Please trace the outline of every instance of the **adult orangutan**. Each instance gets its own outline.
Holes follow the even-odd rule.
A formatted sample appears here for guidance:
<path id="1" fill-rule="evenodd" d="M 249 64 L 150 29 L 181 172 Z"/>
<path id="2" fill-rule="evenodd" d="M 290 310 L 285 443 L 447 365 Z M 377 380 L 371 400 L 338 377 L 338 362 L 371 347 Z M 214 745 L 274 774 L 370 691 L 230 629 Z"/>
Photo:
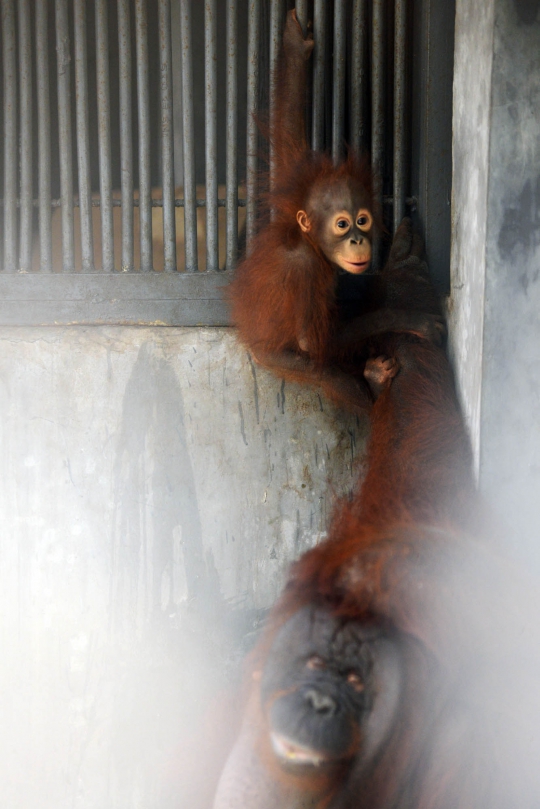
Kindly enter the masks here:
<path id="1" fill-rule="evenodd" d="M 239 266 L 229 290 L 233 319 L 240 337 L 258 362 L 287 379 L 317 385 L 331 398 L 349 409 L 363 411 L 373 401 L 360 373 L 350 373 L 366 360 L 367 349 L 361 357 L 362 341 L 371 334 L 407 331 L 439 342 L 442 328 L 439 298 L 424 276 L 417 256 L 416 263 L 397 266 L 404 237 L 398 232 L 390 262 L 395 271 L 391 278 L 384 271 L 367 300 L 356 302 L 354 324 L 344 325 L 336 297 L 339 273 L 358 275 L 370 269 L 373 242 L 382 227 L 373 192 L 373 179 L 368 162 L 351 154 L 336 166 L 327 154 L 311 151 L 307 144 L 304 117 L 307 63 L 314 41 L 304 37 L 293 10 L 287 16 L 276 96 L 277 102 L 270 135 L 275 155 L 275 182 L 267 200 L 273 216 L 256 237 L 247 257 Z M 405 222 L 406 237 L 405 256 L 410 254 L 410 222 Z M 419 271 L 422 278 L 413 298 L 409 295 L 411 282 L 415 283 Z"/>
<path id="2" fill-rule="evenodd" d="M 357 496 L 338 508 L 326 541 L 298 561 L 254 658 L 252 687 L 240 734 L 223 771 L 213 809 L 519 809 L 540 806 L 538 723 L 540 719 L 538 601 L 521 577 L 466 533 L 478 531 L 478 510 L 469 447 L 456 400 L 451 371 L 443 351 L 429 342 L 403 336 L 395 337 L 396 366 L 375 360 L 367 369 L 382 390 L 373 407 L 367 474 Z"/>

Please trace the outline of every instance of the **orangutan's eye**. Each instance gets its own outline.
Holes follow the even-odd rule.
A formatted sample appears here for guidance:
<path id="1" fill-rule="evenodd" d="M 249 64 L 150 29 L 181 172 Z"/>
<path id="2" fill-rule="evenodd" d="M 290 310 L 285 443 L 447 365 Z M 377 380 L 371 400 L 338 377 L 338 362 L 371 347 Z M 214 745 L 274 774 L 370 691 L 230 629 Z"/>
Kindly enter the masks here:
<path id="1" fill-rule="evenodd" d="M 307 668 L 313 670 L 321 670 L 325 668 L 325 662 L 319 655 L 315 655 L 308 659 L 306 664 Z"/>
<path id="2" fill-rule="evenodd" d="M 334 221 L 333 226 L 333 232 L 335 236 L 341 237 L 346 234 L 347 234 L 351 226 L 351 222 L 350 218 L 343 215 L 338 215 Z"/>
<path id="3" fill-rule="evenodd" d="M 368 230 L 372 227 L 373 219 L 369 211 L 365 210 L 361 210 L 358 214 L 356 222 L 357 227 L 364 231 Z"/>
<path id="4" fill-rule="evenodd" d="M 347 682 L 353 689 L 359 693 L 363 691 L 365 687 L 364 683 L 360 675 L 353 671 L 351 671 L 347 676 Z"/>

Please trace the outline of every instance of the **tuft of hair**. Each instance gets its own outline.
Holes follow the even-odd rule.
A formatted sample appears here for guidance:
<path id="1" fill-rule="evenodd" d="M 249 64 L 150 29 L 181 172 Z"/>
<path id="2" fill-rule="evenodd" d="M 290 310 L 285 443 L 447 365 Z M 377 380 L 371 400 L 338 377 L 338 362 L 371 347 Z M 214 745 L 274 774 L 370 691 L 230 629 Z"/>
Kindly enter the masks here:
<path id="1" fill-rule="evenodd" d="M 342 160 L 335 164 L 330 155 L 324 152 L 306 151 L 295 149 L 295 159 L 285 159 L 277 155 L 272 188 L 268 182 L 260 182 L 260 197 L 261 225 L 265 223 L 270 211 L 274 221 L 285 227 L 289 226 L 293 233 L 300 233 L 295 216 L 299 210 L 305 210 L 310 196 L 316 186 L 327 186 L 337 185 L 348 179 L 353 179 L 364 187 L 370 200 L 376 232 L 383 232 L 382 216 L 375 194 L 375 182 L 368 155 L 358 155 L 350 149 Z"/>

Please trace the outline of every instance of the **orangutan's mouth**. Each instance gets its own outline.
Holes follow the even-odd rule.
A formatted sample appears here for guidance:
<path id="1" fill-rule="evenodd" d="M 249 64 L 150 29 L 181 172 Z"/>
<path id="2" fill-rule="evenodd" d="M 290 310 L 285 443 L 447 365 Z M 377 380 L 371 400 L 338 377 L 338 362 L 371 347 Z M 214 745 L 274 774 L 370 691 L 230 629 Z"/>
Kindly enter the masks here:
<path id="1" fill-rule="evenodd" d="M 343 260 L 345 265 L 346 265 L 346 269 L 350 267 L 350 271 L 355 272 L 362 272 L 368 268 L 371 260 L 366 260 L 359 262 L 352 262 L 347 260 Z"/>
<path id="2" fill-rule="evenodd" d="M 319 767 L 328 761 L 328 756 L 323 753 L 301 745 L 280 734 L 273 732 L 271 735 L 271 741 L 274 752 L 279 759 L 285 763 L 295 765 L 299 765 Z"/>

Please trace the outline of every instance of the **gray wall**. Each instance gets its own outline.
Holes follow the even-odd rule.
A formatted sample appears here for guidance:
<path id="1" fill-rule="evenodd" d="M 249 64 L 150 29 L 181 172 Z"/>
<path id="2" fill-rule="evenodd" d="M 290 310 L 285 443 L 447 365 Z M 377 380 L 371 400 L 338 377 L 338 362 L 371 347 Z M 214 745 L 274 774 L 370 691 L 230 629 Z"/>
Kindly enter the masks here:
<path id="1" fill-rule="evenodd" d="M 281 589 L 289 562 L 324 536 L 335 493 L 348 491 L 356 475 L 354 460 L 361 452 L 365 426 L 333 409 L 315 393 L 282 383 L 253 366 L 229 330 L 116 327 L 0 328 L 1 489 L 0 596 L 1 666 L 0 805 L 14 809 L 87 809 L 182 806 L 182 779 L 171 778 L 190 749 L 190 739 L 208 702 L 238 676 L 239 663 L 251 643 L 265 612 Z"/>
<path id="2" fill-rule="evenodd" d="M 474 439 L 481 488 L 509 527 L 511 550 L 540 571 L 539 527 L 540 523 L 540 75 L 540 3 L 536 0 L 457 0 L 454 96 L 454 154 L 452 289 L 453 346 L 462 395 Z"/>

